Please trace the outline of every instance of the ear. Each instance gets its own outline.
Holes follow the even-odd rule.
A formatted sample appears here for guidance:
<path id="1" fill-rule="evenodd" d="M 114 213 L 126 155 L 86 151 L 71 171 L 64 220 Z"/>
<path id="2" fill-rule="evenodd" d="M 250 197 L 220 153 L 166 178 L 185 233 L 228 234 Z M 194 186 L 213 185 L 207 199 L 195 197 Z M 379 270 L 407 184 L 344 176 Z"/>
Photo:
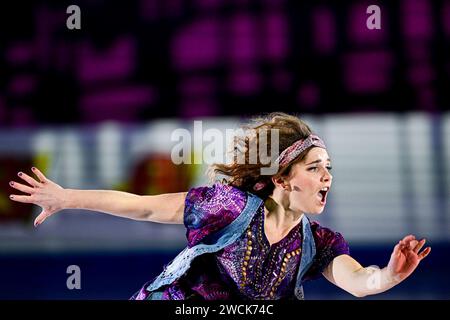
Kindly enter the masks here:
<path id="1" fill-rule="evenodd" d="M 283 189 L 288 190 L 289 186 L 289 185 L 286 180 L 285 177 L 279 176 L 274 176 L 271 178 L 273 183 L 275 186 L 276 187 Z"/>

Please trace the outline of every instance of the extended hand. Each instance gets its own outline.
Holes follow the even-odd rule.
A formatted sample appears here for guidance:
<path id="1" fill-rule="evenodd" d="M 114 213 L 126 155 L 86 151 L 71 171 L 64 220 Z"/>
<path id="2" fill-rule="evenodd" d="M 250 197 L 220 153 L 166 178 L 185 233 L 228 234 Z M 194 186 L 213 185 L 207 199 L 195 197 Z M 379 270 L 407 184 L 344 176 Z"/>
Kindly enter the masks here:
<path id="1" fill-rule="evenodd" d="M 391 277 L 397 282 L 403 281 L 406 278 L 416 269 L 422 259 L 424 259 L 431 251 L 431 247 L 428 247 L 419 253 L 427 240 L 423 239 L 418 242 L 413 235 L 409 235 L 400 240 L 399 242 L 394 248 L 389 262 L 387 268 Z"/>
<path id="2" fill-rule="evenodd" d="M 33 167 L 31 171 L 39 178 L 37 180 L 22 172 L 17 173 L 19 177 L 29 184 L 27 185 L 12 181 L 10 181 L 10 186 L 29 195 L 17 195 L 13 194 L 9 196 L 11 200 L 24 203 L 31 203 L 40 206 L 42 209 L 41 213 L 35 218 L 34 225 L 36 226 L 40 224 L 48 217 L 64 208 L 64 189 L 60 186 L 44 176 L 38 169 Z"/>

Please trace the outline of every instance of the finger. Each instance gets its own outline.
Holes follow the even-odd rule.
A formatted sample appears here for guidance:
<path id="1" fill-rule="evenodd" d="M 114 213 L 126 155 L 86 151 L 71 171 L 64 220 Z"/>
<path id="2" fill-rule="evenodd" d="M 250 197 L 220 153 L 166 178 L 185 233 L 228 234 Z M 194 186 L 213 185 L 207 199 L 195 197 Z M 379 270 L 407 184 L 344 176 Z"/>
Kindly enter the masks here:
<path id="1" fill-rule="evenodd" d="M 415 240 L 415 236 L 413 235 L 410 235 L 406 236 L 401 240 L 406 244 L 410 241 Z"/>
<path id="2" fill-rule="evenodd" d="M 34 226 L 36 227 L 44 222 L 45 219 L 51 215 L 50 213 L 44 210 L 36 217 L 36 218 L 34 222 Z"/>
<path id="3" fill-rule="evenodd" d="M 393 251 L 392 256 L 396 256 L 400 255 L 401 251 L 401 246 L 399 242 L 394 248 Z"/>
<path id="4" fill-rule="evenodd" d="M 41 171 L 35 167 L 32 167 L 32 170 L 36 175 L 40 181 L 40 182 L 44 183 L 48 180 L 47 179 Z"/>
<path id="5" fill-rule="evenodd" d="M 12 181 L 10 181 L 10 186 L 20 191 L 30 194 L 34 193 L 34 188 L 32 188 L 28 186 Z"/>
<path id="6" fill-rule="evenodd" d="M 431 251 L 431 247 L 428 247 L 424 249 L 418 256 L 420 260 L 421 260 L 428 256 Z"/>
<path id="7" fill-rule="evenodd" d="M 36 227 L 42 223 L 45 219 L 45 217 L 41 214 L 37 216 L 34 221 L 34 227 Z"/>
<path id="8" fill-rule="evenodd" d="M 12 194 L 14 195 L 10 195 L 10 199 L 17 202 L 26 203 L 33 203 L 31 199 L 31 196 L 20 195 L 16 195 Z"/>
<path id="9" fill-rule="evenodd" d="M 39 187 L 39 183 L 33 178 L 22 172 L 20 172 L 19 171 L 18 176 L 30 184 L 31 186 L 35 187 Z"/>
<path id="10" fill-rule="evenodd" d="M 413 250 L 416 254 L 419 252 L 426 242 L 426 239 L 421 239 L 423 240 L 420 240 Z"/>
<path id="11" fill-rule="evenodd" d="M 415 240 L 413 240 L 409 242 L 407 247 L 408 247 L 409 250 L 414 250 L 414 248 L 418 245 L 419 241 Z"/>

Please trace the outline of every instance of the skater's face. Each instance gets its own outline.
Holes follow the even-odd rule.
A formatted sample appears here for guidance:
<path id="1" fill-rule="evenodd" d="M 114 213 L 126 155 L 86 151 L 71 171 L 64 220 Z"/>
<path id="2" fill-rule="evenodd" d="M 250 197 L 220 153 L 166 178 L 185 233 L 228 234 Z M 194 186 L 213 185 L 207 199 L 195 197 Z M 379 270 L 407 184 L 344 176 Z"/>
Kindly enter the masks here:
<path id="1" fill-rule="evenodd" d="M 321 214 L 326 204 L 327 197 L 332 181 L 332 175 L 330 174 L 331 166 L 329 156 L 326 149 L 315 147 L 311 149 L 303 160 L 293 165 L 290 173 L 284 180 L 286 187 L 284 192 L 289 199 L 290 210 L 299 211 L 303 213 Z"/>

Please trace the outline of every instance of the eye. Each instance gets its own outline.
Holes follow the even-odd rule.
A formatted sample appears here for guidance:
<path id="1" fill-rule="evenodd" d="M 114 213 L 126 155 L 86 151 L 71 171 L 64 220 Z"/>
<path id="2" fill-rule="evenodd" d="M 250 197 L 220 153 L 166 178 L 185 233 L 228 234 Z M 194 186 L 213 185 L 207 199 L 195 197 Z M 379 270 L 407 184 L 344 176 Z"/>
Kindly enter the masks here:
<path id="1" fill-rule="evenodd" d="M 314 172 L 319 168 L 315 167 L 310 167 L 312 168 L 309 168 L 306 170 Z"/>
<path id="2" fill-rule="evenodd" d="M 332 166 L 328 166 L 326 167 L 328 171 L 331 171 L 332 170 Z"/>

